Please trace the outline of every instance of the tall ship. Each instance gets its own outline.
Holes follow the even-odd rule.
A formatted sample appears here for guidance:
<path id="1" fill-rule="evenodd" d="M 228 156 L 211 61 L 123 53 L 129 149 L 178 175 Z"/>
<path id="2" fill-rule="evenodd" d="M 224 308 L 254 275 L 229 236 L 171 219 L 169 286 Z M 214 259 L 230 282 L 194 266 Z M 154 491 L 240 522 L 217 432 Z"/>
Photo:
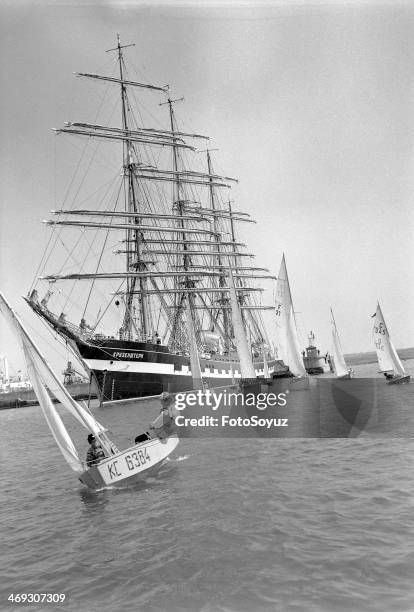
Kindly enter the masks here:
<path id="1" fill-rule="evenodd" d="M 191 389 L 194 385 L 190 355 L 190 330 L 194 330 L 203 384 L 211 387 L 230 384 L 242 376 L 231 315 L 229 268 L 237 296 L 256 376 L 284 376 L 289 368 L 272 354 L 263 318 L 263 309 L 274 309 L 274 305 L 262 305 L 263 281 L 275 280 L 268 270 L 254 265 L 253 255 L 239 237 L 239 227 L 254 222 L 249 213 L 238 209 L 229 194 L 237 180 L 215 171 L 208 137 L 184 128 L 175 111 L 184 98 L 173 98 L 168 86 L 149 84 L 131 74 L 125 60 L 125 48 L 134 45 L 122 45 L 118 36 L 116 47 L 108 50 L 113 62 L 111 76 L 92 73 L 74 73 L 88 85 L 88 116 L 93 119 L 66 123 L 55 131 L 65 154 L 65 165 L 57 165 L 63 174 L 68 166 L 67 155 L 75 170 L 64 196 L 46 223 L 51 231 L 43 258 L 25 301 L 71 348 L 90 374 L 103 402 Z"/>

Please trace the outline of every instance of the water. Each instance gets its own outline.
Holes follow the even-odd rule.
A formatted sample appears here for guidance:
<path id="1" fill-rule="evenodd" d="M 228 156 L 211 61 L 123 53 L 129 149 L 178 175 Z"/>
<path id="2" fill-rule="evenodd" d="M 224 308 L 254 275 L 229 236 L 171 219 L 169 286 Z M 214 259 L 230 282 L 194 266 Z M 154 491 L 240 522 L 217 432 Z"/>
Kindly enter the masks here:
<path id="1" fill-rule="evenodd" d="M 83 612 L 136 610 L 150 612 L 163 611 L 390 612 L 414 611 L 413 571 L 414 567 L 414 440 L 366 433 L 353 439 L 184 439 L 161 471 L 133 488 L 90 492 L 80 485 L 59 454 L 38 408 L 0 411 L 1 444 L 0 519 L 2 524 L 0 610 L 15 610 L 28 607 L 6 601 L 10 593 L 66 593 L 65 603 L 30 605 L 31 610 L 79 610 Z M 156 413 L 156 405 L 148 401 L 139 408 L 100 409 L 94 414 L 111 428 L 111 436 L 122 447 L 128 445 Z M 409 431 L 414 425 L 414 384 L 393 389 L 395 404 L 405 402 L 403 414 Z M 355 368 L 360 376 L 376 376 L 376 365 L 363 365 Z M 393 413 L 389 401 L 390 387 L 382 386 L 388 412 Z M 82 436 L 82 452 L 88 446 L 76 425 L 71 431 L 75 437 Z M 409 361 L 408 370 L 414 374 L 414 361 Z"/>

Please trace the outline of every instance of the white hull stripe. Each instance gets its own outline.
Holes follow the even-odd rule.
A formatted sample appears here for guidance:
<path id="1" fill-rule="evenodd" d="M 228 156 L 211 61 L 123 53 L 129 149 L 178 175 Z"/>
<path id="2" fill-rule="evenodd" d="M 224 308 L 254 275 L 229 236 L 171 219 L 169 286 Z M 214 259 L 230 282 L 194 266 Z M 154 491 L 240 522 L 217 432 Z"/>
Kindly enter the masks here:
<path id="1" fill-rule="evenodd" d="M 95 359 L 83 359 L 90 370 L 103 371 L 125 373 L 142 373 L 181 376 L 191 376 L 191 372 L 190 367 L 183 365 L 181 370 L 174 370 L 174 364 L 170 363 L 138 362 L 119 362 L 107 360 Z M 230 369 L 226 372 L 215 369 L 211 371 L 209 366 L 208 369 L 202 372 L 203 378 L 231 378 L 232 374 Z M 241 377 L 240 371 L 234 370 L 233 374 L 236 379 Z M 264 369 L 255 369 L 257 375 L 264 375 Z M 269 367 L 269 375 L 274 371 L 274 367 Z"/>

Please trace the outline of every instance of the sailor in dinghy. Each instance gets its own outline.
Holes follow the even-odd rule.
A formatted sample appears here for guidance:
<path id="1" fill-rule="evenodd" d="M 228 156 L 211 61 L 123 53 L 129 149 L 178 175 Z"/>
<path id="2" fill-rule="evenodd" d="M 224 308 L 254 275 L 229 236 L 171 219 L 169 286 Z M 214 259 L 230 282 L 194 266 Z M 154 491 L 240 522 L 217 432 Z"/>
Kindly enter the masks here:
<path id="1" fill-rule="evenodd" d="M 135 439 L 135 444 L 139 444 L 147 440 L 155 438 L 164 439 L 173 433 L 173 429 L 176 417 L 178 413 L 174 405 L 174 395 L 164 391 L 160 396 L 161 407 L 159 415 L 156 418 L 149 426 L 149 431 L 139 435 Z"/>
<path id="2" fill-rule="evenodd" d="M 105 453 L 102 447 L 96 439 L 94 434 L 90 433 L 87 439 L 90 446 L 87 452 L 86 461 L 87 466 L 90 467 L 99 463 L 103 459 L 105 458 Z"/>

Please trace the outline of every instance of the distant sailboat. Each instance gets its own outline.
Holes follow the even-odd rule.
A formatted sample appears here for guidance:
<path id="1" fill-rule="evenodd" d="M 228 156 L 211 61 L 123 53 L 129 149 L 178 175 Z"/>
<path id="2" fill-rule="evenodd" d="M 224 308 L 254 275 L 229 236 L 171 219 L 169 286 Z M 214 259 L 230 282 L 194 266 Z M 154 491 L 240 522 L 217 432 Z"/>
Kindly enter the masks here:
<path id="1" fill-rule="evenodd" d="M 62 454 L 69 465 L 78 475 L 80 482 L 93 489 L 130 484 L 166 459 L 178 444 L 179 438 L 174 434 L 164 439 L 154 438 L 133 446 L 124 451 L 119 451 L 106 434 L 106 430 L 94 417 L 90 412 L 73 399 L 33 342 L 16 315 L 7 302 L 0 292 L 0 311 L 17 336 L 25 357 L 29 376 L 48 425 Z M 105 457 L 96 465 L 88 466 L 82 462 L 71 438 L 49 395 L 48 390 L 61 403 L 62 407 L 74 417 L 87 431 L 91 432 L 104 451 Z"/>
<path id="2" fill-rule="evenodd" d="M 283 254 L 276 287 L 276 318 L 278 342 L 280 351 L 282 353 L 281 357 L 286 365 L 288 365 L 290 371 L 294 376 L 299 377 L 306 376 L 307 374 L 304 366 L 299 343 L 292 298 L 286 266 L 285 255 Z"/>
<path id="3" fill-rule="evenodd" d="M 352 369 L 347 367 L 344 357 L 336 324 L 333 313 L 332 308 L 331 309 L 332 336 L 333 350 L 333 360 L 334 370 L 337 378 L 342 379 L 350 379 L 352 375 Z"/>
<path id="4" fill-rule="evenodd" d="M 387 380 L 387 384 L 399 384 L 409 382 L 410 376 L 406 374 L 405 370 L 392 342 L 386 325 L 379 302 L 374 316 L 374 326 L 373 331 L 376 351 L 380 370 L 385 376 Z"/>

